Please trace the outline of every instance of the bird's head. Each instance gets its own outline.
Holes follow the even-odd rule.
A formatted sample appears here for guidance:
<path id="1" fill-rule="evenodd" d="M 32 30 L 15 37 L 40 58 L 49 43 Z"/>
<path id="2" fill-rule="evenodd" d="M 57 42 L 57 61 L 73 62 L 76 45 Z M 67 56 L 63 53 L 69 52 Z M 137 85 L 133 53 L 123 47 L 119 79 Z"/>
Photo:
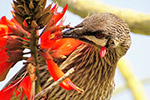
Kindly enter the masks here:
<path id="1" fill-rule="evenodd" d="M 96 47 L 101 49 L 100 52 L 101 57 L 105 56 L 105 50 L 107 53 L 107 51 L 112 49 L 116 51 L 116 55 L 117 54 L 119 58 L 123 56 L 129 48 L 131 43 L 130 32 L 130 31 L 126 23 L 121 19 L 117 16 L 113 14 L 109 13 L 100 13 L 102 14 L 97 14 L 90 16 L 89 16 L 82 21 L 84 22 L 82 22 L 74 28 L 68 30 L 63 33 L 63 38 L 74 38 L 90 44 Z"/>

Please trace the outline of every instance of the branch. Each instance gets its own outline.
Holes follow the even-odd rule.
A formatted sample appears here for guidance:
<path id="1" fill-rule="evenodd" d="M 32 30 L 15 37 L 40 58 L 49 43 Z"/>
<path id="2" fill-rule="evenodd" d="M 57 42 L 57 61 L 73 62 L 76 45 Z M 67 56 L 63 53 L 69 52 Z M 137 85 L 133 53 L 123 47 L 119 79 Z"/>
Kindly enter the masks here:
<path id="1" fill-rule="evenodd" d="M 125 84 L 115 89 L 113 93 L 113 96 L 115 96 L 120 93 L 128 89 L 128 87 L 126 83 Z M 150 85 L 150 78 L 149 77 L 141 80 L 139 81 L 143 82 L 141 83 L 145 85 L 146 84 Z"/>
<path id="2" fill-rule="evenodd" d="M 66 72 L 63 77 L 62 77 L 56 81 L 54 82 L 48 87 L 44 89 L 35 96 L 35 99 L 38 99 L 45 94 L 51 89 L 57 85 L 59 84 L 70 75 L 75 71 L 74 68 L 72 68 Z"/>
<path id="3" fill-rule="evenodd" d="M 59 6 L 63 6 L 63 7 L 68 3 L 69 7 L 68 5 L 68 10 L 82 17 L 83 18 L 84 18 L 90 14 L 96 13 L 100 13 L 109 12 L 114 14 L 118 16 L 124 20 L 125 20 L 131 30 L 131 32 L 138 33 L 136 34 L 150 35 L 150 14 L 146 14 L 131 10 L 127 9 L 123 9 L 111 6 L 103 3 L 97 0 L 54 0 L 52 1 L 57 2 L 61 5 Z"/>
<path id="4" fill-rule="evenodd" d="M 127 85 L 131 91 L 133 95 L 134 99 L 135 100 L 146 100 L 146 95 L 143 84 L 142 83 L 140 80 L 138 80 L 131 70 L 129 66 L 124 59 L 120 59 L 118 63 L 118 66 L 121 73 L 125 80 Z"/>

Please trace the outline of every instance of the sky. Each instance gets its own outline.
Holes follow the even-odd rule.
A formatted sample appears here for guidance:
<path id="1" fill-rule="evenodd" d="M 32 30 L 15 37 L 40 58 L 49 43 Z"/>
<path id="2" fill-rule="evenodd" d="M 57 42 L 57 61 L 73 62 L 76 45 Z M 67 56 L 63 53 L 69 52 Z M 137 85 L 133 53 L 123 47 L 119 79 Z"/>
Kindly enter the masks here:
<path id="1" fill-rule="evenodd" d="M 141 80 L 141 79 L 150 78 L 150 45 L 149 47 L 150 40 L 150 36 L 141 35 L 137 34 L 131 33 L 132 44 L 129 50 L 125 56 L 125 57 L 128 61 L 128 62 L 131 66 L 131 68 L 133 72 L 136 76 L 138 78 Z M 149 3 L 150 5 L 150 0 L 104 0 L 102 1 L 110 5 L 122 8 L 127 8 L 135 10 L 141 12 L 150 14 L 150 8 Z M 1 0 L 0 3 L 0 17 L 5 16 L 9 19 L 13 17 L 12 16 L 10 12 L 11 9 L 12 11 L 11 2 L 12 4 L 12 0 Z M 65 24 L 71 23 L 71 26 L 78 25 L 76 24 L 80 23 L 83 19 L 78 16 L 73 14 L 69 12 L 67 12 L 66 15 L 66 19 Z M 128 90 L 127 90 L 112 98 L 111 100 L 133 100 L 131 92 Z M 12 68 L 7 77 L 5 81 L 1 82 L 0 83 L 0 90 L 4 85 L 14 74 L 16 72 L 21 68 L 22 64 L 22 62 L 20 62 L 13 68 Z M 124 84 L 124 80 L 121 75 L 117 68 L 116 74 L 115 76 L 116 88 L 123 85 Z M 149 93 L 150 95 L 150 84 L 146 84 L 145 86 L 145 90 L 147 93 L 147 97 Z M 46 3 L 50 4 L 51 2 L 50 0 Z M 149 97 L 150 99 L 150 96 Z"/>

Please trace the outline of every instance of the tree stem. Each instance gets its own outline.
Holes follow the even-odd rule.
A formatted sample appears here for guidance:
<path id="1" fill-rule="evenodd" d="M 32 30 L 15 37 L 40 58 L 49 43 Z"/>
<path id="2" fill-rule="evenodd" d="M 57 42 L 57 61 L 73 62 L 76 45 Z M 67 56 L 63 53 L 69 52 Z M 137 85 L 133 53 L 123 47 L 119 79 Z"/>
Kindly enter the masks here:
<path id="1" fill-rule="evenodd" d="M 31 54 L 34 59 L 35 64 L 36 68 L 36 76 L 38 77 L 35 84 L 36 84 L 35 87 L 36 85 L 35 89 L 35 93 L 37 93 L 41 91 L 41 88 L 39 76 L 39 71 L 38 58 L 38 51 L 37 47 L 38 43 L 37 34 L 38 36 L 37 31 L 35 28 L 32 32 L 31 30 L 30 46 Z"/>

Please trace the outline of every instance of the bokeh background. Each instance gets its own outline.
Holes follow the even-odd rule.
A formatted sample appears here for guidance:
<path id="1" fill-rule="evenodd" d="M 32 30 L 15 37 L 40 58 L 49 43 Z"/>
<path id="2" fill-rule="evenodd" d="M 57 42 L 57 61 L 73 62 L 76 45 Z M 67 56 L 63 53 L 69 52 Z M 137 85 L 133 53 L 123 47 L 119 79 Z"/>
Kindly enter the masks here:
<path id="1" fill-rule="evenodd" d="M 150 100 L 150 36 L 135 34 L 136 33 L 131 33 L 132 43 L 131 47 L 127 53 L 124 57 L 125 58 L 126 58 L 128 63 L 131 68 L 132 71 L 137 78 L 143 83 L 145 92 L 147 97 L 147 100 Z M 138 11 L 144 13 L 149 13 L 150 15 L 150 0 L 103 0 L 103 2 L 112 6 L 118 7 L 121 8 L 126 8 Z M 13 18 L 12 17 L 11 12 L 12 8 L 11 6 L 12 0 L 1 0 L 0 3 L 0 17 L 5 16 L 9 19 Z M 71 23 L 71 26 L 77 25 L 79 23 L 83 20 L 82 18 L 68 11 L 67 11 L 66 15 L 66 19 L 65 24 Z M 134 100 L 131 92 L 130 89 L 126 89 L 126 90 L 114 96 L 113 96 L 111 100 Z M 0 82 L 0 91 L 2 88 L 9 80 L 22 66 L 22 62 L 18 62 L 16 66 L 12 68 L 7 77 L 3 82 Z M 116 89 L 120 87 L 125 85 L 125 81 L 118 69 L 117 68 L 115 77 Z M 48 0 L 47 4 L 49 4 L 53 2 L 50 0 Z M 144 79 L 148 80 L 146 81 L 148 82 L 143 82 Z M 59 8 L 60 10 L 62 9 L 60 8 Z M 150 28 L 150 25 L 149 26 Z"/>

